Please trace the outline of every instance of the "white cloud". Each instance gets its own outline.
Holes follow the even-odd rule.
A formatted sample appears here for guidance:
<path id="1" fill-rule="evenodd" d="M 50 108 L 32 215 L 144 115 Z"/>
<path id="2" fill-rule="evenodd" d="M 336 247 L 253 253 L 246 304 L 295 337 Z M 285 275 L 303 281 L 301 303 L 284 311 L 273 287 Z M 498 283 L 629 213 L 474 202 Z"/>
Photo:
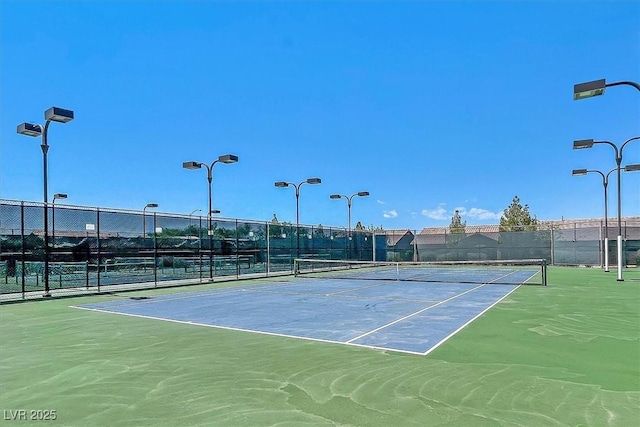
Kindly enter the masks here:
<path id="1" fill-rule="evenodd" d="M 381 200 L 377 200 L 377 203 L 380 204 L 384 205 L 385 203 L 385 202 Z"/>
<path id="2" fill-rule="evenodd" d="M 427 217 L 431 219 L 440 220 L 444 220 L 448 219 L 447 210 L 441 205 L 434 209 L 423 209 L 421 212 L 422 215 Z"/>
<path id="3" fill-rule="evenodd" d="M 463 215 L 472 218 L 482 220 L 498 220 L 502 217 L 502 212 L 496 213 L 485 209 L 479 208 L 471 208 Z"/>
<path id="4" fill-rule="evenodd" d="M 397 211 L 394 208 L 393 210 L 387 211 L 383 211 L 383 214 L 384 218 L 396 218 L 398 215 Z"/>
<path id="5" fill-rule="evenodd" d="M 465 217 L 471 219 L 483 221 L 490 221 L 499 220 L 502 215 L 502 211 L 497 213 L 486 209 L 473 207 L 474 208 L 467 208 L 463 206 L 457 207 L 450 211 L 446 209 L 444 204 L 440 204 L 436 209 L 423 209 L 421 212 L 422 215 L 435 220 L 450 220 L 453 216 L 456 210 L 458 211 L 461 217 Z"/>

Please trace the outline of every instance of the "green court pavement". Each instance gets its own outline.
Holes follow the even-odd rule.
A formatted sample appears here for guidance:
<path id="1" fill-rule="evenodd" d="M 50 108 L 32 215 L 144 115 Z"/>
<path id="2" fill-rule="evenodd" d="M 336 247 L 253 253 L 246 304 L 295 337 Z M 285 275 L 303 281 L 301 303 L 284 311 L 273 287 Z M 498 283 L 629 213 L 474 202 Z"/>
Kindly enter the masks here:
<path id="1" fill-rule="evenodd" d="M 385 352 L 354 347 L 181 324 L 73 309 L 68 306 L 108 300 L 207 289 L 203 286 L 0 305 L 0 425 L 113 426 L 511 426 L 640 426 L 640 270 L 626 269 L 624 282 L 616 282 L 615 271 L 608 274 L 599 269 L 549 268 L 549 287 L 523 286 L 427 356 Z M 46 414 L 30 411 L 55 411 L 55 421 L 12 420 L 16 415 L 28 418 Z"/>

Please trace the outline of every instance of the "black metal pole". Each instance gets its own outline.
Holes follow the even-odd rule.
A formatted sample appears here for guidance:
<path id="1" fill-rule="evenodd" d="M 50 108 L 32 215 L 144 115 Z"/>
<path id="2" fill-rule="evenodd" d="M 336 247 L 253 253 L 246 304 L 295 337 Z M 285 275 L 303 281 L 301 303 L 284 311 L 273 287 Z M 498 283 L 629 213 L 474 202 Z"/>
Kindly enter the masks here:
<path id="1" fill-rule="evenodd" d="M 608 197 L 607 193 L 608 183 L 608 173 L 605 178 L 604 173 L 603 175 L 604 197 L 604 201 L 605 207 L 604 205 L 605 223 L 605 234 L 604 241 L 605 249 L 604 247 L 605 265 L 605 272 L 610 272 L 609 268 L 608 255 L 609 251 L 608 236 Z"/>
<path id="2" fill-rule="evenodd" d="M 156 214 L 154 211 L 153 216 L 153 227 L 154 231 L 153 235 L 154 249 L 154 287 L 157 287 L 158 279 L 157 273 L 158 267 L 158 257 L 157 238 L 157 234 L 155 230 L 157 229 Z"/>
<path id="3" fill-rule="evenodd" d="M 21 288 L 22 296 L 24 299 L 26 288 L 26 267 L 25 260 L 26 258 L 25 219 L 24 202 L 21 202 L 20 219 L 20 224 L 21 246 Z"/>
<path id="4" fill-rule="evenodd" d="M 208 229 L 207 233 L 209 237 L 209 275 L 211 280 L 213 280 L 213 247 L 212 224 L 212 217 L 211 219 L 212 211 L 212 169 L 215 162 L 210 166 L 206 165 L 208 173 L 208 211 Z"/>
<path id="5" fill-rule="evenodd" d="M 630 81 L 621 81 L 619 82 L 609 83 L 604 86 L 609 87 L 621 85 L 628 85 L 634 87 L 639 91 L 640 91 L 640 84 Z"/>
<path id="6" fill-rule="evenodd" d="M 96 271 L 96 279 L 98 292 L 100 292 L 101 280 L 101 268 L 100 270 L 101 262 L 101 252 L 100 229 L 100 210 L 99 207 L 96 211 L 96 266 L 97 264 Z"/>
<path id="7" fill-rule="evenodd" d="M 301 184 L 298 185 L 294 185 L 294 186 L 296 190 L 296 242 L 297 240 L 296 247 L 296 258 L 300 258 L 300 252 L 299 231 L 299 188 Z"/>
<path id="8" fill-rule="evenodd" d="M 48 223 L 48 151 L 49 147 L 47 143 L 47 134 L 50 121 L 47 120 L 42 133 L 42 142 L 41 147 L 43 155 L 43 188 L 44 192 L 43 203 L 44 212 L 43 221 L 44 243 L 44 292 L 43 297 L 50 297 L 49 278 L 49 246 Z"/>
<path id="9" fill-rule="evenodd" d="M 351 226 L 351 205 L 352 197 L 354 196 L 351 196 L 347 198 L 348 202 L 348 234 L 347 238 L 348 240 L 347 259 L 349 260 L 351 259 L 352 245 L 351 241 L 352 237 Z"/>
<path id="10" fill-rule="evenodd" d="M 616 147 L 617 180 L 617 211 L 618 231 L 617 242 L 618 270 L 618 274 L 617 281 L 624 281 L 622 276 L 623 254 L 622 246 L 621 209 L 621 163 L 622 157 Z"/>
<path id="11" fill-rule="evenodd" d="M 55 196 L 54 194 L 54 198 L 52 201 L 52 237 L 51 235 L 52 244 L 54 252 L 55 252 L 56 243 L 55 240 Z"/>

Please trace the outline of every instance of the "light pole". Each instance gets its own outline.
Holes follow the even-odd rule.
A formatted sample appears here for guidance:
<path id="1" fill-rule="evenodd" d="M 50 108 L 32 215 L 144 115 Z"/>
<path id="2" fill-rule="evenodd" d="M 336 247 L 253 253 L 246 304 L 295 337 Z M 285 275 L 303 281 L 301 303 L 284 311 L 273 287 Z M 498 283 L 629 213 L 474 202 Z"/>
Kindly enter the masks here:
<path id="1" fill-rule="evenodd" d="M 195 209 L 191 211 L 189 215 L 189 228 L 191 225 L 191 219 L 194 213 L 202 210 L 200 209 Z"/>
<path id="2" fill-rule="evenodd" d="M 337 199 L 344 198 L 347 200 L 348 210 L 348 248 L 347 259 L 350 259 L 351 253 L 351 210 L 352 200 L 354 196 L 364 197 L 369 196 L 369 191 L 358 192 L 353 194 L 349 196 L 337 194 L 330 195 L 330 199 Z"/>
<path id="3" fill-rule="evenodd" d="M 574 85 L 573 96 L 573 100 L 579 100 L 597 96 L 603 95 L 607 87 L 611 87 L 615 86 L 624 85 L 632 86 L 640 92 L 640 84 L 630 81 L 622 81 L 610 83 L 606 83 L 605 79 L 576 84 Z M 618 281 L 623 281 L 622 274 L 622 248 L 621 225 L 620 176 L 620 166 L 622 158 L 622 148 L 630 141 L 639 137 L 628 139 L 619 150 L 615 145 L 609 142 L 604 142 L 613 146 L 616 152 L 618 188 L 618 234 L 617 241 L 618 263 Z M 576 147 L 576 143 L 581 141 L 574 142 L 574 148 L 590 148 L 595 143 L 593 140 L 582 140 L 583 143 L 591 141 L 591 144 Z"/>
<path id="4" fill-rule="evenodd" d="M 65 199 L 69 196 L 68 195 L 64 193 L 57 193 L 53 195 L 52 204 L 52 245 L 55 249 L 56 246 L 55 235 L 55 203 L 56 199 Z"/>
<path id="5" fill-rule="evenodd" d="M 623 81 L 611 83 L 606 83 L 605 79 L 601 79 L 593 81 L 577 84 L 574 85 L 574 92 L 573 96 L 574 100 L 579 100 L 601 95 L 604 94 L 606 87 L 609 87 L 621 85 L 628 85 L 634 87 L 640 92 L 640 85 L 637 83 L 629 81 Z"/>
<path id="6" fill-rule="evenodd" d="M 295 189 L 296 203 L 296 258 L 300 258 L 300 252 L 299 229 L 299 194 L 300 188 L 304 183 L 311 184 L 321 184 L 321 178 L 310 178 L 297 184 L 289 182 L 281 181 L 275 182 L 275 187 L 279 188 L 283 188 L 291 186 L 294 186 Z"/>
<path id="7" fill-rule="evenodd" d="M 588 173 L 597 173 L 602 176 L 604 191 L 604 220 L 605 224 L 604 241 L 604 271 L 609 272 L 609 262 L 608 225 L 608 202 L 607 193 L 608 181 L 609 175 L 613 172 L 617 170 L 617 168 L 614 168 L 605 174 L 599 170 L 577 169 L 572 170 L 572 176 L 580 176 L 585 175 Z"/>
<path id="8" fill-rule="evenodd" d="M 573 146 L 574 149 L 585 149 L 592 148 L 594 144 L 607 144 L 613 147 L 615 151 L 615 158 L 617 167 L 615 169 L 617 172 L 617 194 L 618 198 L 617 203 L 617 217 L 618 225 L 617 248 L 617 260 L 618 268 L 617 281 L 623 281 L 622 273 L 623 261 L 622 238 L 621 215 L 621 166 L 623 150 L 628 143 L 634 140 L 640 139 L 640 136 L 628 139 L 622 144 L 620 148 L 616 145 L 608 141 L 594 141 L 593 139 L 579 140 L 574 141 Z"/>
<path id="9" fill-rule="evenodd" d="M 222 155 L 216 160 L 209 165 L 205 163 L 193 161 L 183 162 L 183 168 L 191 170 L 199 169 L 203 166 L 207 167 L 208 193 L 208 231 L 210 247 L 209 246 L 210 252 L 209 254 L 210 258 L 209 266 L 210 264 L 210 279 L 213 279 L 213 266 L 212 257 L 213 253 L 212 240 L 212 215 L 214 212 L 212 209 L 212 192 L 213 170 L 216 163 L 232 164 L 238 162 L 238 156 L 231 154 Z"/>
<path id="10" fill-rule="evenodd" d="M 43 155 L 43 189 L 44 195 L 43 199 L 44 215 L 43 223 L 44 243 L 44 297 L 50 297 L 49 278 L 49 249 L 48 226 L 48 163 L 47 156 L 49 147 L 48 142 L 48 129 L 51 122 L 53 121 L 61 123 L 66 123 L 74 119 L 74 112 L 72 111 L 56 107 L 52 107 L 45 111 L 45 125 L 35 124 L 26 122 L 17 126 L 17 133 L 34 137 L 41 136 L 41 147 Z"/>
<path id="11" fill-rule="evenodd" d="M 157 208 L 159 204 L 155 203 L 148 203 L 143 209 L 143 239 L 147 238 L 146 237 L 146 222 L 145 213 L 147 208 Z"/>

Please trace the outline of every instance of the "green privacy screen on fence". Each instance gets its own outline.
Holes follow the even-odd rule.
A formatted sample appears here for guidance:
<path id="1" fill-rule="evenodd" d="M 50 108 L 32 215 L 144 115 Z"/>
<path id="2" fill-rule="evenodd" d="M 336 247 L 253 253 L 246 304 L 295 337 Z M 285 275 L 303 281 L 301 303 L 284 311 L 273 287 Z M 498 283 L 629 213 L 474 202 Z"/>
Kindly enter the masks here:
<path id="1" fill-rule="evenodd" d="M 48 247 L 44 244 L 43 203 L 0 200 L 0 294 L 23 294 L 32 291 L 73 289 L 88 292 L 102 291 L 107 286 L 136 284 L 143 287 L 209 281 L 218 278 L 261 277 L 277 274 L 292 274 L 294 258 L 342 260 L 415 261 L 462 261 L 542 259 L 553 265 L 602 265 L 604 228 L 596 221 L 586 223 L 566 221 L 541 225 L 533 231 L 500 231 L 499 226 L 468 226 L 463 233 L 451 233 L 448 228 L 426 228 L 420 231 L 402 230 L 349 230 L 344 227 L 300 226 L 284 223 L 212 218 L 198 216 L 57 205 L 48 205 Z M 640 219 L 625 219 L 623 228 L 625 265 L 636 265 L 640 248 Z M 609 263 L 615 265 L 617 228 L 609 227 Z"/>

